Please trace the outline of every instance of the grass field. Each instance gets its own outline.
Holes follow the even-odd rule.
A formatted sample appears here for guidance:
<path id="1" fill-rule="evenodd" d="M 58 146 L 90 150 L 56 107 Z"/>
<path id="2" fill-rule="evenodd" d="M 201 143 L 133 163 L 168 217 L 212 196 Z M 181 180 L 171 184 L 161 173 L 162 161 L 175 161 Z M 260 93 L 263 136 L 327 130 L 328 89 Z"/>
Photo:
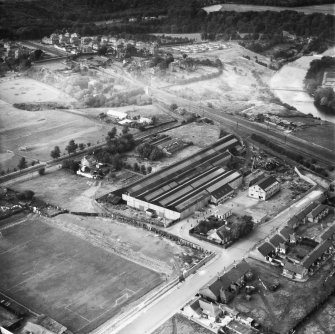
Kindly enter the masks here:
<path id="1" fill-rule="evenodd" d="M 66 103 L 67 102 L 75 102 L 76 100 L 66 94 L 55 88 L 35 80 L 27 78 L 8 79 L 8 77 L 0 80 L 0 99 L 5 101 L 9 103 L 22 103 L 45 102 L 49 102 L 49 101 Z"/>
<path id="2" fill-rule="evenodd" d="M 3 292 L 19 302 L 37 312 L 46 314 L 68 327 L 72 331 L 76 333 L 86 333 L 118 313 L 123 308 L 136 300 L 161 283 L 160 275 L 155 272 L 92 245 L 85 241 L 42 222 L 36 217 L 26 222 L 3 231 L 3 237 L 0 241 L 0 288 Z"/>
<path id="3" fill-rule="evenodd" d="M 51 159 L 50 152 L 57 144 L 61 150 L 61 154 L 65 153 L 65 148 L 70 140 L 73 139 L 77 142 L 96 144 L 98 140 L 103 142 L 110 127 L 82 116 L 59 110 L 48 110 L 31 112 L 17 109 L 3 101 L 0 105 L 0 163 L 1 169 L 13 168 L 17 166 L 16 160 L 13 159 L 13 155 L 3 154 L 8 150 L 20 156 L 25 156 L 27 160 L 34 160 L 47 161 Z M 27 147 L 26 151 L 20 151 L 20 147 Z"/>
<path id="4" fill-rule="evenodd" d="M 95 191 L 98 187 L 99 182 L 76 175 L 74 175 L 64 170 L 60 170 L 55 172 L 48 174 L 15 184 L 11 188 L 18 191 L 29 189 L 34 191 L 37 198 L 40 198 L 49 203 L 74 211 L 94 212 L 95 211 L 90 202 L 94 197 Z"/>

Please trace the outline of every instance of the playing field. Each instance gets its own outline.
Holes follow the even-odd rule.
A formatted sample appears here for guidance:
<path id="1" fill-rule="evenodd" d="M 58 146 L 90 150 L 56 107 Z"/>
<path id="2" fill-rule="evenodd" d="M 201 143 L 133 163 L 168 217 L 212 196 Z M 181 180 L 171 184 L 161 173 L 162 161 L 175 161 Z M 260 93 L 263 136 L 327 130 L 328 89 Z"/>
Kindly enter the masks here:
<path id="1" fill-rule="evenodd" d="M 33 310 L 50 316 L 64 325 L 75 333 L 86 333 L 115 315 L 123 308 L 136 300 L 162 282 L 159 274 L 155 272 L 92 245 L 85 241 L 42 222 L 39 218 L 30 218 L 25 222 L 3 231 L 3 237 L 0 241 L 0 290 L 12 298 Z"/>

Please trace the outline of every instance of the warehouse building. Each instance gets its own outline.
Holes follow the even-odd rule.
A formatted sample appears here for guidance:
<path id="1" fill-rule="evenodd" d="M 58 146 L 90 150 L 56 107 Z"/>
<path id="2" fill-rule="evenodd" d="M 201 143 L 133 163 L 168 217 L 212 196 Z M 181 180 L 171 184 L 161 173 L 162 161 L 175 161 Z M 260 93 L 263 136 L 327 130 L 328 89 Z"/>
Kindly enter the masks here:
<path id="1" fill-rule="evenodd" d="M 231 159 L 231 154 L 227 151 L 233 147 L 237 149 L 241 147 L 237 138 L 232 135 L 227 135 L 216 142 L 191 156 L 144 178 L 126 188 L 122 196 L 129 206 L 145 211 L 149 209 L 154 211 L 157 216 L 172 220 L 182 219 L 202 208 L 211 202 L 216 204 L 225 199 L 236 189 L 242 184 L 242 175 L 238 172 L 234 170 L 228 170 L 224 168 Z"/>

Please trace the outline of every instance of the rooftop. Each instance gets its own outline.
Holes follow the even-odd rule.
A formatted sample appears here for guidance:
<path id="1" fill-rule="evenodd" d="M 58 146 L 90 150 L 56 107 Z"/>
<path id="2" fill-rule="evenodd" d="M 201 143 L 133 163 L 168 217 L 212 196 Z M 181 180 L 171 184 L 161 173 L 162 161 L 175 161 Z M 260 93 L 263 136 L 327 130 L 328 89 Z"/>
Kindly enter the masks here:
<path id="1" fill-rule="evenodd" d="M 264 256 L 266 256 L 275 251 L 275 248 L 269 243 L 268 242 L 264 242 L 261 246 L 257 248 L 260 253 Z"/>
<path id="2" fill-rule="evenodd" d="M 279 183 L 276 178 L 272 176 L 268 176 L 268 177 L 263 178 L 259 181 L 256 183 L 259 187 L 265 191 L 266 190 L 271 186 L 275 184 L 275 183 Z"/>

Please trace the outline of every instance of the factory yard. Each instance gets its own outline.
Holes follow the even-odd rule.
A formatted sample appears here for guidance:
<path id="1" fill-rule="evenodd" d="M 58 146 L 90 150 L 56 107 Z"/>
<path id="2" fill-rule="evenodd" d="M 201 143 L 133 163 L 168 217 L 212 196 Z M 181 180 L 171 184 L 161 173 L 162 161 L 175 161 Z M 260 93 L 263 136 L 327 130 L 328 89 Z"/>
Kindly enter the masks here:
<path id="1" fill-rule="evenodd" d="M 71 234 L 43 222 L 41 218 L 34 217 L 21 224 L 3 231 L 3 237 L 0 241 L 0 279 L 2 283 L 1 289 L 6 294 L 36 312 L 46 314 L 63 324 L 75 333 L 87 333 L 137 300 L 162 282 L 160 274 L 103 249 Z"/>
<path id="2" fill-rule="evenodd" d="M 276 267 L 248 258 L 248 262 L 264 284 L 271 284 L 278 280 L 280 285 L 277 290 L 272 292 L 266 289 L 258 279 L 249 283 L 257 288 L 258 292 L 254 293 L 249 301 L 245 297 L 244 292 L 237 295 L 229 305 L 239 311 L 244 313 L 253 318 L 264 327 L 274 330 L 278 333 L 287 333 L 289 329 L 293 327 L 311 311 L 327 294 L 332 284 L 334 284 L 334 278 L 330 279 L 332 282 L 328 281 L 327 285 L 323 285 L 325 279 L 333 267 L 329 261 L 313 276 L 307 282 L 303 283 L 294 282 L 280 275 L 280 269 Z"/>

